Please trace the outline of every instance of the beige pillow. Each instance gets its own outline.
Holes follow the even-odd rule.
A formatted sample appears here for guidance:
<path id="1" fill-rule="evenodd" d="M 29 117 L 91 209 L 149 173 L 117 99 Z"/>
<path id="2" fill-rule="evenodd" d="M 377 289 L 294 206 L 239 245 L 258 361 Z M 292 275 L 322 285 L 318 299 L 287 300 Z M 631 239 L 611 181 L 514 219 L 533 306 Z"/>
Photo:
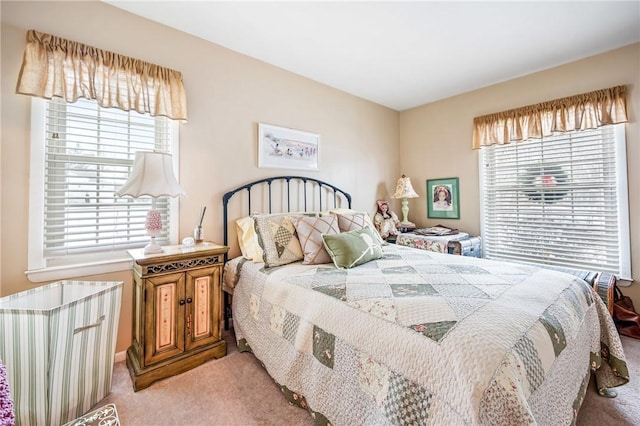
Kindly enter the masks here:
<path id="1" fill-rule="evenodd" d="M 332 235 L 340 232 L 338 227 L 336 215 L 328 215 L 320 217 L 301 217 L 291 218 L 296 230 L 297 234 L 304 256 L 303 264 L 320 264 L 331 263 L 331 259 L 325 249 L 322 236 L 326 234 Z"/>
<path id="2" fill-rule="evenodd" d="M 240 249 L 243 256 L 255 263 L 263 263 L 263 251 L 259 244 L 257 235 L 254 226 L 254 219 L 251 215 L 243 218 L 236 220 L 236 230 Z"/>
<path id="3" fill-rule="evenodd" d="M 360 213 L 346 214 L 337 214 L 338 220 L 338 226 L 341 232 L 347 232 L 361 229 L 366 227 L 371 229 L 377 242 L 381 245 L 386 245 L 386 242 L 381 237 L 377 231 L 369 215 L 365 212 L 358 212 Z"/>

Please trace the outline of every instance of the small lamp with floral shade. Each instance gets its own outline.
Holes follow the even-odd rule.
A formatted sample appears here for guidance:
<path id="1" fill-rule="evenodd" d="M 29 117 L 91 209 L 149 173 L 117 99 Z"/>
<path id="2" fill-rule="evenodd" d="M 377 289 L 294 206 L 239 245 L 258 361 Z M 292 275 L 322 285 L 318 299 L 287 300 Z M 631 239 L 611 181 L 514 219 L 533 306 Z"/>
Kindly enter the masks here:
<path id="1" fill-rule="evenodd" d="M 136 198 L 147 196 L 151 197 L 152 203 L 151 208 L 147 214 L 145 228 L 151 239 L 149 243 L 143 250 L 144 254 L 158 253 L 163 252 L 162 247 L 156 243 L 155 238 L 160 235 L 163 227 L 160 211 L 156 210 L 156 198 L 163 196 L 175 197 L 186 195 L 186 191 L 179 185 L 173 171 L 171 154 L 161 152 L 137 151 L 131 173 L 126 183 L 115 193 L 119 196 L 130 196 Z"/>
<path id="2" fill-rule="evenodd" d="M 398 180 L 394 194 L 393 193 L 392 198 L 398 198 L 402 199 L 402 205 L 401 209 L 403 216 L 403 218 L 400 225 L 404 227 L 415 227 L 415 224 L 409 221 L 408 218 L 409 207 L 408 206 L 408 198 L 417 198 L 418 195 L 413 188 L 409 177 L 407 177 L 403 174 Z"/>

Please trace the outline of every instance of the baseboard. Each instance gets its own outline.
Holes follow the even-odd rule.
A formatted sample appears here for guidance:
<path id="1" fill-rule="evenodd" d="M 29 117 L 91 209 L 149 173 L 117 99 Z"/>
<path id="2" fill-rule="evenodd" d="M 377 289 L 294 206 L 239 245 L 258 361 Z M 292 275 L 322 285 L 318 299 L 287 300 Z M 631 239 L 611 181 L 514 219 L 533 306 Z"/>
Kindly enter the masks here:
<path id="1" fill-rule="evenodd" d="M 115 355 L 114 363 L 120 362 L 124 362 L 126 359 L 126 349 L 125 351 L 119 352 L 118 351 Z"/>

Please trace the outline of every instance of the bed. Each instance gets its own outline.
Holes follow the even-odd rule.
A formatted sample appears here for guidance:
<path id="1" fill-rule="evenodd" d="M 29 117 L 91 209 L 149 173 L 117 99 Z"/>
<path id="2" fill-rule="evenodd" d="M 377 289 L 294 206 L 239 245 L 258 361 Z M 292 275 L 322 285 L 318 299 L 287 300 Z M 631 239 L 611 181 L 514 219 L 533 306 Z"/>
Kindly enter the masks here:
<path id="1" fill-rule="evenodd" d="M 601 395 L 628 381 L 628 372 L 620 340 L 607 308 L 595 291 L 582 279 L 566 273 L 524 265 L 431 252 L 393 244 L 384 245 L 371 234 L 365 214 L 351 210 L 351 197 L 339 188 L 311 178 L 286 176 L 265 179 L 231 190 L 223 197 L 225 224 L 225 244 L 230 243 L 227 228 L 240 227 L 228 218 L 230 199 L 240 193 L 245 194 L 239 204 L 249 207 L 242 219 L 254 223 L 259 242 L 265 245 L 261 262 L 254 256 L 235 256 L 225 263 L 224 288 L 232 296 L 231 313 L 239 350 L 253 352 L 290 402 L 308 410 L 317 424 L 351 425 L 364 424 L 573 424 L 593 373 Z M 271 257 L 269 237 L 261 238 L 260 233 L 275 232 L 274 220 L 282 227 L 283 216 L 297 225 L 341 219 L 350 226 L 334 228 L 321 238 L 332 262 L 308 263 L 305 232 L 295 227 L 304 258 L 279 264 Z M 266 214 L 253 214 L 251 193 L 264 183 L 269 189 L 257 191 L 261 200 L 268 198 Z M 272 212 L 272 187 L 281 188 L 279 206 L 287 205 L 282 214 Z M 318 192 L 311 206 L 307 206 L 307 186 Z M 304 210 L 289 199 L 304 193 Z M 289 244 L 280 244 L 274 253 L 286 253 Z M 358 261 L 350 262 L 359 255 L 349 251 L 368 253 Z M 351 250 L 362 240 L 368 247 Z M 321 206 L 323 200 L 333 200 L 332 206 Z M 354 225 L 354 216 L 364 220 Z"/>

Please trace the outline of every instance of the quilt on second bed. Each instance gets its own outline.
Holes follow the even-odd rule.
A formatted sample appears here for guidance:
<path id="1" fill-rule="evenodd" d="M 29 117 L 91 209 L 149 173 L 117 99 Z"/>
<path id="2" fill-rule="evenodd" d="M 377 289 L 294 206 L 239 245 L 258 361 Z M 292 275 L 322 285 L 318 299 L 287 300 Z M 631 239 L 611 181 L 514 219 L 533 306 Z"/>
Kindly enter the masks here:
<path id="1" fill-rule="evenodd" d="M 384 247 L 384 257 L 349 270 L 336 269 L 333 265 L 290 265 L 265 270 L 255 263 L 237 261 L 227 265 L 227 272 L 243 269 L 234 291 L 233 306 L 234 327 L 241 349 L 245 344 L 264 364 L 271 376 L 296 400 L 336 424 L 423 424 L 432 422 L 451 424 L 568 424 L 574 420 L 589 379 L 589 365 L 597 369 L 598 387 L 611 387 L 626 383 L 628 375 L 620 341 L 604 304 L 584 281 L 568 275 L 533 267 L 428 252 L 392 245 Z"/>

